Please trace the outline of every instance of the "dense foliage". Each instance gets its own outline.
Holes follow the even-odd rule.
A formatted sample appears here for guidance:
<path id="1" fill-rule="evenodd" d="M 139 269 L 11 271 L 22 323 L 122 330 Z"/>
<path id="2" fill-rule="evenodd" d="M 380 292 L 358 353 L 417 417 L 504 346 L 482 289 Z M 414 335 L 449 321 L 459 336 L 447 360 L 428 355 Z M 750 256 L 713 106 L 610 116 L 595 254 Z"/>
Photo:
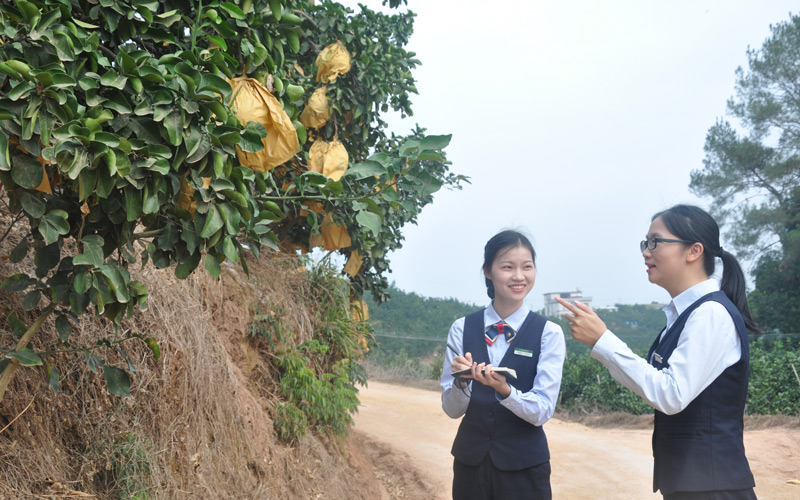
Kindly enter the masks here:
<path id="1" fill-rule="evenodd" d="M 750 345 L 750 363 L 751 367 L 747 405 L 746 411 L 751 414 L 771 414 L 800 415 L 800 336 L 795 335 L 790 337 L 763 335 L 756 338 Z"/>
<path id="2" fill-rule="evenodd" d="M 10 257 L 15 263 L 34 253 L 35 271 L 3 278 L 3 289 L 24 294 L 24 307 L 41 315 L 32 326 L 9 316 L 4 329 L 11 343 L 2 346 L 0 397 L 18 365 L 43 365 L 52 389 L 58 390 L 58 373 L 27 344 L 50 314 L 55 314 L 59 347 L 84 352 L 90 369 L 103 371 L 113 394 L 129 394 L 128 369 L 106 365 L 101 350 L 110 347 L 125 357 L 120 341 L 140 337 L 158 354 L 156 341 L 143 335 L 116 331 L 91 346 L 72 346 L 69 340 L 72 326 L 85 311 L 104 316 L 115 326 L 138 307 L 145 307 L 148 294 L 143 284 L 130 278 L 129 264 L 140 263 L 173 268 L 182 279 L 201 265 L 216 277 L 224 260 L 245 264 L 242 252 L 307 250 L 318 243 L 319 232 L 334 227 L 341 237 L 329 250 L 339 250 L 352 261 L 348 272 L 354 297 L 369 290 L 379 302 L 385 298 L 387 254 L 402 243 L 401 227 L 415 218 L 441 186 L 457 187 L 465 178 L 450 173 L 444 152 L 450 136 L 426 136 L 419 127 L 406 138 L 387 134 L 380 114 L 391 109 L 410 116 L 410 95 L 416 92 L 411 71 L 420 63 L 404 47 L 412 31 L 413 13 L 385 15 L 364 8 L 357 14 L 331 1 L 281 0 L 196 1 L 158 0 L 17 0 L 0 4 L 0 182 L 7 193 L 14 222 L 27 221 L 30 231 L 18 241 Z M 270 117 L 261 121 L 240 118 L 255 110 L 238 103 L 244 83 L 258 90 Z M 338 146 L 340 174 L 326 174 L 327 163 L 310 170 L 313 145 Z M 328 97 L 320 112 L 331 117 L 306 129 L 302 115 L 316 94 Z M 285 141 L 288 153 L 273 164 L 244 162 L 248 155 L 272 155 L 275 141 Z M 331 46 L 350 59 L 348 67 L 324 72 Z"/>
<path id="3" fill-rule="evenodd" d="M 712 209 L 728 223 L 725 231 L 740 257 L 756 257 L 757 264 L 754 270 L 756 285 L 752 305 L 755 320 L 765 331 L 800 332 L 800 308 L 783 306 L 800 303 L 800 174 L 800 105 L 797 100 L 800 89 L 800 60 L 797 56 L 800 46 L 800 16 L 794 15 L 787 21 L 771 26 L 771 35 L 759 49 L 748 49 L 748 69 L 738 68 L 736 72 L 736 95 L 728 100 L 728 112 L 735 120 L 734 124 L 721 120 L 709 129 L 706 140 L 704 168 L 693 172 L 690 188 L 697 194 L 712 197 Z M 777 311 L 774 304 L 782 304 Z"/>
<path id="4" fill-rule="evenodd" d="M 356 384 L 366 385 L 366 373 L 361 363 L 369 349 L 370 325 L 355 318 L 351 310 L 350 285 L 330 266 L 320 265 L 309 269 L 309 286 L 307 290 L 308 311 L 313 312 L 314 337 L 297 345 L 295 334 L 285 320 L 281 309 L 256 315 L 248 333 L 257 344 L 265 344 L 274 359 L 282 402 L 277 405 L 273 419 L 276 433 L 280 439 L 289 442 L 296 441 L 310 430 L 333 435 L 345 435 L 352 422 L 351 414 L 355 413 L 358 403 Z"/>

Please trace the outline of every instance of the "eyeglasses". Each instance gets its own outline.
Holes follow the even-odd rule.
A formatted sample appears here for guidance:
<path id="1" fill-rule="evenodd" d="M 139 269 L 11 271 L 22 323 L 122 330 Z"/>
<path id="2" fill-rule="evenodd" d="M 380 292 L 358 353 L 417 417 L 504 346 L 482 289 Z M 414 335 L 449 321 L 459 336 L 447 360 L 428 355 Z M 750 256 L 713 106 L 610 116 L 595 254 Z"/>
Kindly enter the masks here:
<path id="1" fill-rule="evenodd" d="M 646 249 L 653 250 L 657 248 L 658 243 L 685 243 L 689 244 L 695 242 L 681 239 L 671 239 L 665 238 L 653 237 L 648 239 L 640 241 L 640 249 L 642 253 Z"/>

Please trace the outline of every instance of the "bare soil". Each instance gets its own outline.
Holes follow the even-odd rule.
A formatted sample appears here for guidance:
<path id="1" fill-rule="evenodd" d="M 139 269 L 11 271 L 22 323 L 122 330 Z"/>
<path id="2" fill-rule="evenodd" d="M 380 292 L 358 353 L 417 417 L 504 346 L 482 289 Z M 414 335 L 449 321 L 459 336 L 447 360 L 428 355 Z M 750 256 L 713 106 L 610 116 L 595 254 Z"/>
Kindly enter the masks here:
<path id="1" fill-rule="evenodd" d="M 451 419 L 443 413 L 438 392 L 370 380 L 369 387 L 361 390 L 359 412 L 355 417 L 355 433 L 373 460 L 374 473 L 386 484 L 394 484 L 396 488 L 387 487 L 389 498 L 451 499 L 452 461 L 450 449 L 460 421 Z M 590 427 L 581 423 L 563 421 L 555 418 L 545 425 L 551 453 L 553 497 L 572 500 L 593 499 L 636 500 L 662 498 L 652 492 L 651 429 L 636 424 L 624 427 Z M 788 482 L 800 479 L 800 429 L 795 425 L 745 431 L 745 447 L 757 483 L 756 492 L 760 500 L 800 500 L 800 486 Z"/>

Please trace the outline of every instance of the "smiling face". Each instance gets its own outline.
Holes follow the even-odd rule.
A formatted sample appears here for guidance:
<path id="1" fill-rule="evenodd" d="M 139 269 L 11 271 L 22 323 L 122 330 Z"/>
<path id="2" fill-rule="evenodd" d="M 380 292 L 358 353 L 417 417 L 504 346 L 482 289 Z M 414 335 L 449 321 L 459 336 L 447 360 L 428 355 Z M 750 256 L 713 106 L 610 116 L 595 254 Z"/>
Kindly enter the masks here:
<path id="1" fill-rule="evenodd" d="M 505 248 L 498 252 L 489 270 L 484 269 L 485 276 L 492 281 L 495 292 L 494 304 L 495 310 L 501 309 L 512 313 L 521 306 L 523 301 L 534 285 L 536 272 L 532 254 L 524 245 Z"/>
<path id="2" fill-rule="evenodd" d="M 675 297 L 697 281 L 695 265 L 693 265 L 697 260 L 697 246 L 702 254 L 702 246 L 698 243 L 691 245 L 673 242 L 659 242 L 654 250 L 647 248 L 642 252 L 647 270 L 649 281 L 660 286 L 669 292 L 671 297 Z M 661 218 L 658 217 L 652 221 L 646 239 L 654 238 L 681 239 L 669 231 Z"/>

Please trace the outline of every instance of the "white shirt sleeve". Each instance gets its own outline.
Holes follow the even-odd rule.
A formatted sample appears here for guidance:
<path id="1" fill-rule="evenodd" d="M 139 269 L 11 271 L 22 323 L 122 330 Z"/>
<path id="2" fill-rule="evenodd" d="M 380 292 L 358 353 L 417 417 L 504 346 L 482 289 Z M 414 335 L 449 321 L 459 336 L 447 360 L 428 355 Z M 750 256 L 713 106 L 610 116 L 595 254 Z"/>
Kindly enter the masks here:
<path id="1" fill-rule="evenodd" d="M 454 385 L 454 378 L 452 375 L 451 363 L 456 355 L 450 348 L 446 348 L 444 361 L 440 384 L 442 388 L 442 408 L 447 415 L 452 418 L 459 418 L 464 415 L 469 404 L 470 398 L 471 386 L 472 382 L 463 390 Z M 460 318 L 453 323 L 448 334 L 447 343 L 454 348 L 458 353 L 463 355 L 463 333 L 465 318 Z"/>
<path id="2" fill-rule="evenodd" d="M 613 378 L 636 393 L 657 410 L 669 415 L 675 414 L 683 410 L 727 368 L 741 359 L 741 343 L 731 316 L 722 304 L 711 300 L 702 304 L 689 315 L 675 349 L 669 357 L 669 367 L 659 370 L 637 355 L 621 340 L 608 330 L 599 338 L 590 355 L 607 367 Z"/>
<path id="3" fill-rule="evenodd" d="M 532 388 L 529 392 L 522 393 L 512 386 L 510 395 L 506 399 L 501 399 L 500 403 L 519 417 L 534 425 L 541 426 L 552 417 L 558 397 L 562 376 L 563 365 L 566 353 L 564 336 L 560 326 L 548 320 L 542 335 L 540 356 L 537 365 L 537 371 Z"/>

